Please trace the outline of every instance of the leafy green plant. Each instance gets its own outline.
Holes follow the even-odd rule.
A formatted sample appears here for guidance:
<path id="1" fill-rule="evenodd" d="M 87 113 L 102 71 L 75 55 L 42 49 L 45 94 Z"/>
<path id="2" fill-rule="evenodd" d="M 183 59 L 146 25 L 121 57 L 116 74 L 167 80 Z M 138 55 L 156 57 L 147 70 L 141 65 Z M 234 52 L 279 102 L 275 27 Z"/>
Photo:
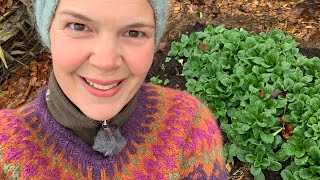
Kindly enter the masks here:
<path id="1" fill-rule="evenodd" d="M 163 80 L 158 77 L 160 76 L 154 76 L 150 78 L 150 83 L 157 85 L 162 85 L 163 84 L 165 86 L 169 84 L 170 82 L 170 80 L 168 79 Z"/>
<path id="2" fill-rule="evenodd" d="M 183 74 L 187 81 L 186 86 L 188 92 L 195 95 L 207 103 L 215 114 L 221 128 L 226 134 L 229 140 L 225 145 L 225 149 L 228 162 L 234 162 L 234 157 L 251 165 L 251 173 L 258 179 L 264 179 L 263 169 L 274 171 L 282 170 L 281 174 L 284 179 L 308 179 L 320 176 L 320 119 L 320 93 L 320 58 L 308 58 L 300 54 L 297 47 L 298 43 L 290 36 L 285 35 L 281 30 L 277 29 L 268 33 L 252 34 L 242 29 L 227 29 L 223 26 L 216 27 L 208 26 L 204 31 L 192 33 L 190 36 L 182 35 L 180 42 L 172 42 L 168 56 L 173 59 L 187 59 L 183 66 Z M 292 162 L 288 167 L 282 167 L 285 161 Z"/>

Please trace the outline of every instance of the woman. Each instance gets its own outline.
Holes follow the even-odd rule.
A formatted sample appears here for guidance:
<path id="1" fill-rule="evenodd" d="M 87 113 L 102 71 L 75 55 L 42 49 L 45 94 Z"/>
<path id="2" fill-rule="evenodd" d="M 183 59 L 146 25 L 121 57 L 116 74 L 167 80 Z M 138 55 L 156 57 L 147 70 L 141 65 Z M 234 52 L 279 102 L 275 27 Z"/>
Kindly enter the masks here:
<path id="1" fill-rule="evenodd" d="M 164 30 L 167 17 L 168 2 L 164 0 L 35 0 L 35 14 L 38 30 L 42 41 L 52 52 L 53 70 L 47 87 L 42 90 L 34 101 L 14 110 L 1 110 L 0 115 L 0 178 L 35 179 L 183 179 L 227 179 L 222 154 L 222 144 L 220 131 L 209 110 L 195 98 L 181 91 L 142 83 L 153 61 L 153 56 Z"/>

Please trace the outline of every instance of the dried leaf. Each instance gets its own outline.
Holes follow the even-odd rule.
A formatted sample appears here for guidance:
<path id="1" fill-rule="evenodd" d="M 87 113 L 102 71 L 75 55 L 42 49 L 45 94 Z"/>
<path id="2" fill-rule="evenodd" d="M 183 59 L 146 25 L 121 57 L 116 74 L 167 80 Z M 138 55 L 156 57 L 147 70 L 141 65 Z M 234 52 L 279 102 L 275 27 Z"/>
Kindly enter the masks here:
<path id="1" fill-rule="evenodd" d="M 183 67 L 184 61 L 183 59 L 179 59 L 178 61 Z"/>
<path id="2" fill-rule="evenodd" d="M 199 13 L 199 18 L 202 19 L 203 19 L 204 16 L 202 12 L 200 10 Z"/>
<path id="3" fill-rule="evenodd" d="M 9 53 L 12 55 L 21 55 L 26 53 L 26 52 L 18 50 L 14 50 Z"/>
<path id="4" fill-rule="evenodd" d="M 14 29 L 9 29 L 1 30 L 0 33 L 0 40 L 3 42 L 5 42 L 16 35 L 19 31 L 19 29 L 17 28 L 12 28 Z"/>
<path id="5" fill-rule="evenodd" d="M 1 46 L 0 47 L 0 58 L 6 69 L 7 68 L 8 70 L 8 66 L 4 55 L 4 52 Z"/>
<path id="6" fill-rule="evenodd" d="M 265 94 L 264 91 L 263 87 L 260 91 L 260 99 L 263 99 Z"/>
<path id="7" fill-rule="evenodd" d="M 37 77 L 32 77 L 29 81 L 29 86 L 33 86 L 32 87 L 36 85 L 37 79 Z"/>
<path id="8" fill-rule="evenodd" d="M 270 98 L 273 99 L 277 98 L 283 91 L 279 89 L 277 89 L 272 93 Z"/>
<path id="9" fill-rule="evenodd" d="M 206 51 L 210 51 L 210 47 L 206 44 L 199 44 L 198 46 L 201 51 L 206 52 Z"/>
<path id="10" fill-rule="evenodd" d="M 282 130 L 283 138 L 287 140 L 291 139 L 292 135 L 292 130 L 293 132 L 294 128 L 291 124 L 285 123 L 283 127 L 284 127 L 284 128 L 283 132 Z"/>
<path id="11" fill-rule="evenodd" d="M 306 41 L 310 41 L 314 40 L 318 38 L 320 38 L 320 30 L 317 30 L 308 34 L 303 38 L 305 42 Z"/>
<path id="12" fill-rule="evenodd" d="M 158 47 L 158 50 L 163 51 L 164 51 L 167 46 L 167 42 L 164 41 L 160 42 L 160 43 Z"/>
<path id="13" fill-rule="evenodd" d="M 229 174 L 232 170 L 232 166 L 228 163 L 227 165 L 226 163 L 226 169 L 228 172 Z"/>
<path id="14" fill-rule="evenodd" d="M 21 77 L 18 82 L 20 87 L 25 87 L 27 85 L 28 81 L 26 78 L 22 77 Z"/>
<path id="15" fill-rule="evenodd" d="M 30 74 L 31 77 L 36 77 L 38 72 L 37 63 L 37 62 L 33 60 L 34 61 L 31 61 L 30 65 L 30 69 L 32 72 Z"/>

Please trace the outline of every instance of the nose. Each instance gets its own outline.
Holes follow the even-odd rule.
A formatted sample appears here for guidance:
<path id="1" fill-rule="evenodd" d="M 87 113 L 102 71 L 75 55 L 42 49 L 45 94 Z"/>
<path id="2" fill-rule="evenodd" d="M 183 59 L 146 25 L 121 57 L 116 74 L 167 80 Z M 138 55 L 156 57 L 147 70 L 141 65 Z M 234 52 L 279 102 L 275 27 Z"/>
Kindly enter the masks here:
<path id="1" fill-rule="evenodd" d="M 120 66 L 122 61 L 121 59 L 120 50 L 119 46 L 116 40 L 110 38 L 108 39 L 102 38 L 98 40 L 97 40 L 94 47 L 92 52 L 89 58 L 89 63 L 99 69 L 106 70 L 111 70 L 116 68 Z"/>

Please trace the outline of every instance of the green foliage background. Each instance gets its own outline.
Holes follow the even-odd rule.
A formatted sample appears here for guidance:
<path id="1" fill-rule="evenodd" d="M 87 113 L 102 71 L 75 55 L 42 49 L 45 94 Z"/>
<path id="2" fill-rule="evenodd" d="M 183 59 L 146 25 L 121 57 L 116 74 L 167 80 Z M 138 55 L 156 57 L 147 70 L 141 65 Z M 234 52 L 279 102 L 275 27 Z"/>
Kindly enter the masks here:
<path id="1" fill-rule="evenodd" d="M 176 59 L 187 58 L 183 68 L 183 74 L 187 81 L 186 86 L 188 92 L 195 95 L 207 103 L 215 114 L 221 128 L 228 137 L 228 141 L 225 145 L 226 158 L 228 162 L 233 162 L 235 157 L 244 162 L 249 163 L 251 167 L 250 172 L 258 179 L 264 179 L 263 169 L 274 171 L 281 171 L 282 179 L 320 179 L 320 113 L 319 109 L 320 103 L 320 58 L 308 58 L 300 54 L 297 47 L 298 43 L 290 36 L 285 35 L 281 30 L 277 29 L 268 33 L 252 34 L 242 29 L 227 29 L 223 26 L 215 27 L 209 26 L 202 32 L 194 32 L 190 36 L 182 35 L 180 42 L 173 42 L 168 55 Z M 288 141 L 284 136 L 286 124 L 294 128 Z M 288 166 L 284 167 L 285 162 L 290 162 Z M 282 116 L 285 122 L 280 122 Z"/>

